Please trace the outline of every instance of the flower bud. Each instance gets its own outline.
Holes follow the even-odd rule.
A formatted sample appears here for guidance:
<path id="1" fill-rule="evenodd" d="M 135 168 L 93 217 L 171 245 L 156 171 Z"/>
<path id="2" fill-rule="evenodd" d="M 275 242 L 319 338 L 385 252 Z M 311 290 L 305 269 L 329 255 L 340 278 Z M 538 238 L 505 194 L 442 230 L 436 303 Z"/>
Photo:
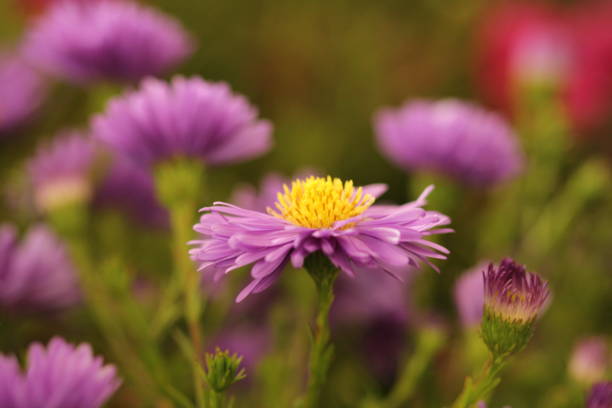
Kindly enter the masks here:
<path id="1" fill-rule="evenodd" d="M 242 357 L 235 354 L 230 354 L 228 350 L 222 351 L 218 347 L 214 353 L 207 353 L 205 357 L 206 363 L 205 378 L 209 386 L 217 393 L 221 393 L 235 383 L 245 378 L 246 374 L 244 369 L 239 367 L 242 361 Z"/>
<path id="2" fill-rule="evenodd" d="M 510 355 L 521 351 L 527 344 L 533 333 L 534 322 L 546 304 L 550 294 L 547 283 L 537 275 L 526 272 L 525 268 L 508 258 L 503 260 L 497 267 L 492 264 L 483 272 L 484 284 L 484 311 L 481 329 L 482 338 L 494 356 Z"/>

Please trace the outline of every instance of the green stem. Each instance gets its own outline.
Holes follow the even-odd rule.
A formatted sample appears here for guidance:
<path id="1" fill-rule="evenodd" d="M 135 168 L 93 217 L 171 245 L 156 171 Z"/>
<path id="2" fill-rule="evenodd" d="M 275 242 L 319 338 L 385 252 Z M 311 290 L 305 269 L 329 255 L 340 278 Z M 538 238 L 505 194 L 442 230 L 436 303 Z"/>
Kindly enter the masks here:
<path id="1" fill-rule="evenodd" d="M 173 206 L 170 211 L 173 234 L 173 255 L 184 297 L 183 301 L 185 317 L 195 357 L 193 367 L 194 388 L 199 407 L 204 407 L 204 396 L 203 392 L 204 384 L 199 375 L 200 361 L 203 351 L 202 333 L 200 329 L 201 301 L 198 274 L 187 253 L 186 243 L 192 238 L 191 234 L 192 216 L 196 213 L 195 206 L 187 204 Z"/>
<path id="2" fill-rule="evenodd" d="M 319 406 L 319 401 L 333 355 L 333 346 L 330 340 L 331 336 L 329 324 L 329 312 L 334 299 L 333 287 L 338 271 L 322 253 L 315 253 L 306 260 L 306 269 L 315 282 L 318 296 L 317 314 L 313 330 L 312 337 L 313 343 L 310 357 L 308 385 L 304 405 L 305 408 L 315 408 Z"/>
<path id="3" fill-rule="evenodd" d="M 223 393 L 220 393 L 213 390 L 211 390 L 209 394 L 209 403 L 207 408 L 223 408 L 224 406 L 224 397 Z"/>
<path id="4" fill-rule="evenodd" d="M 183 309 L 195 358 L 192 362 L 192 366 L 195 396 L 198 407 L 205 407 L 204 382 L 200 375 L 203 346 L 202 336 L 200 328 L 200 318 L 202 311 L 202 299 L 199 282 L 199 275 L 194 264 L 189 258 L 187 244 L 193 237 L 192 227 L 197 210 L 196 203 L 199 197 L 202 186 L 204 169 L 201 163 L 183 158 L 162 163 L 157 167 L 155 175 L 157 195 L 169 211 L 171 220 L 173 237 L 172 247 L 175 269 L 175 275 L 171 278 L 179 282 L 177 286 L 181 288 L 183 296 Z M 171 280 L 170 285 L 174 284 Z"/>
<path id="5" fill-rule="evenodd" d="M 508 360 L 505 356 L 491 356 L 485 364 L 480 375 L 475 379 L 468 377 L 465 382 L 462 392 L 453 404 L 451 408 L 473 408 L 480 401 L 487 401 L 494 388 L 500 383 L 499 375 Z"/>
<path id="6" fill-rule="evenodd" d="M 387 408 L 397 408 L 403 406 L 412 396 L 426 370 L 433 358 L 442 347 L 444 343 L 444 336 L 442 332 L 435 328 L 426 328 L 418 334 L 416 348 L 412 357 L 408 361 L 397 382 L 393 388 L 387 399 L 383 402 L 382 407 Z"/>

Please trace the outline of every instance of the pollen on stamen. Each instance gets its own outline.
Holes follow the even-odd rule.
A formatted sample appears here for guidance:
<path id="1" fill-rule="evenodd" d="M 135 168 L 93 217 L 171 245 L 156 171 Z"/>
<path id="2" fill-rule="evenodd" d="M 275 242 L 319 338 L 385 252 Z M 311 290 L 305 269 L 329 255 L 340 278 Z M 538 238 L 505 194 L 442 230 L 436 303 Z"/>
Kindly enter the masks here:
<path id="1" fill-rule="evenodd" d="M 333 178 L 329 175 L 325 178 L 312 176 L 302 180 L 293 181 L 290 189 L 287 185 L 283 185 L 283 192 L 278 193 L 275 205 L 276 209 L 268 208 L 268 213 L 276 217 L 284 219 L 294 224 L 309 228 L 331 228 L 335 222 L 351 218 L 360 215 L 374 203 L 375 198 L 368 194 L 364 194 L 362 188 L 355 188 L 352 181 L 343 182 L 338 178 Z"/>

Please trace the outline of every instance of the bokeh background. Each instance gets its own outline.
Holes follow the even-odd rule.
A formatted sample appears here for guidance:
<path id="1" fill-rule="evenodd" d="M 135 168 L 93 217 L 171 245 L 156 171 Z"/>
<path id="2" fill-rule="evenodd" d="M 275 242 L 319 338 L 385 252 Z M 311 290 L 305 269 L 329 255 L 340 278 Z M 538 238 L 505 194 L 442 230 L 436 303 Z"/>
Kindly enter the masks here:
<path id="1" fill-rule="evenodd" d="M 490 26 L 495 10 L 521 3 L 477 0 L 454 1 L 442 0 L 381 1 L 347 0 L 292 2 L 275 0 L 221 1 L 156 0 L 147 3 L 177 18 L 196 39 L 196 52 L 172 72 L 228 82 L 234 90 L 245 95 L 274 126 L 274 148 L 261 158 L 229 167 L 207 169 L 207 183 L 202 205 L 227 198 L 239 183 L 257 184 L 270 171 L 290 176 L 307 168 L 364 184 L 384 182 L 390 187 L 383 200 L 399 203 L 413 199 L 427 177 L 399 169 L 382 155 L 377 145 L 372 121 L 376 110 L 417 98 L 461 98 L 505 114 L 522 144 L 529 164 L 521 177 L 485 191 L 465 187 L 437 175 L 441 200 L 432 196 L 432 207 L 438 204 L 452 217 L 456 233 L 441 240 L 452 252 L 439 274 L 425 269 L 408 288 L 412 320 L 402 335 L 398 353 L 391 358 L 397 365 L 410 355 L 420 323 L 438 320 L 448 335 L 448 343 L 426 372 L 411 407 L 435 407 L 451 402 L 471 368 L 464 360 L 465 334 L 458 321 L 452 286 L 462 272 L 482 261 L 512 256 L 550 281 L 554 298 L 528 349 L 511 362 L 491 406 L 536 407 L 583 406 L 566 392 L 574 386 L 568 376 L 567 364 L 576 342 L 588 336 L 612 337 L 612 195 L 610 166 L 612 143 L 612 3 L 572 1 L 522 3 L 553 10 L 572 33 L 583 25 L 603 27 L 587 37 L 600 40 L 597 74 L 586 69 L 575 76 L 604 78 L 592 87 L 601 92 L 599 114 L 586 126 L 576 124 L 564 102 L 566 76 L 558 80 L 556 72 L 545 72 L 540 82 L 546 84 L 550 74 L 554 87 L 540 87 L 527 97 L 501 101 L 492 96 L 509 81 L 487 57 L 502 64 L 503 54 L 485 55 L 495 37 Z M 92 116 L 118 88 L 106 85 L 89 89 L 54 80 L 41 110 L 24 126 L 0 139 L 0 183 L 5 197 L 0 204 L 0 220 L 24 227 L 37 219 L 26 203 L 15 198 L 26 178 L 22 163 L 41 143 L 68 127 L 86 127 Z M 325 398 L 329 407 L 355 407 L 365 395 L 383 393 L 393 384 L 394 369 L 382 376 L 368 368 L 367 357 L 389 347 L 385 330 L 374 327 L 382 339 L 380 345 L 361 350 L 352 339 L 364 339 L 364 332 L 337 333 L 338 356 Z M 122 240 L 103 241 L 109 224 L 98 226 L 99 250 L 123 251 L 136 270 L 162 277 L 169 263 L 164 231 L 130 227 Z M 0 334 L 3 352 L 21 352 L 27 343 L 59 333 L 92 342 L 104 351 L 104 343 L 91 332 L 85 313 L 78 312 L 50 321 L 30 320 Z M 0 39 L 6 48 L 15 46 L 29 25 L 53 0 L 0 0 Z M 291 272 L 282 278 L 288 293 L 303 292 L 304 300 L 288 304 L 289 316 L 302 316 L 293 322 L 306 322 L 313 294 L 305 275 Z M 525 185 L 539 187 L 549 193 L 537 200 L 521 193 Z M 241 274 L 221 304 L 221 311 L 247 277 Z M 122 391 L 110 406 L 130 406 L 130 391 Z M 542 176 L 539 159 L 555 172 L 553 179 Z M 292 321 L 279 305 L 272 310 L 289 326 Z M 210 318 L 215 329 L 223 325 L 213 306 Z M 507 214 L 524 213 L 520 227 Z M 253 394 L 253 382 L 235 393 Z M 585 55 L 570 53 L 568 58 L 583 59 Z M 303 353 L 288 346 L 284 353 Z M 569 43 L 583 44 L 573 37 Z M 98 223 L 109 222 L 101 215 Z"/>

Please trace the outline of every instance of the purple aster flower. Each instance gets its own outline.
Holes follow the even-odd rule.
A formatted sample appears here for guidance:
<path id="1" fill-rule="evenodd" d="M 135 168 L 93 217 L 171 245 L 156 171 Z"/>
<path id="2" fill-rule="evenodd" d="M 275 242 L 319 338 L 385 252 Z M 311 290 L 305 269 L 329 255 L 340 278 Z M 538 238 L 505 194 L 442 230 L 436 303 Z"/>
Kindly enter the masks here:
<path id="1" fill-rule="evenodd" d="M 11 311 L 51 311 L 61 309 L 73 305 L 79 300 L 80 296 L 76 275 L 65 248 L 53 234 L 44 226 L 36 226 L 30 229 L 22 241 L 18 244 L 15 230 L 10 226 L 3 224 L 0 228 L 0 306 Z"/>
<path id="2" fill-rule="evenodd" d="M 76 132 L 65 132 L 50 144 L 41 147 L 33 158 L 28 163 L 32 187 L 34 188 L 35 201 L 39 209 L 46 211 L 51 210 L 67 203 L 78 201 L 86 201 L 90 198 L 92 189 L 90 175 L 95 157 L 95 150 L 92 142 Z"/>
<path id="3" fill-rule="evenodd" d="M 94 135 L 120 154 L 140 164 L 147 165 L 177 157 L 193 157 L 203 160 L 206 164 L 216 165 L 239 161 L 260 155 L 269 149 L 271 142 L 271 126 L 269 122 L 258 119 L 256 109 L 242 96 L 234 94 L 226 83 L 211 83 L 197 77 L 190 78 L 176 77 L 169 83 L 151 78 L 143 81 L 139 89 L 112 100 L 106 112 L 96 117 L 93 122 Z"/>
<path id="4" fill-rule="evenodd" d="M 443 174 L 472 186 L 489 187 L 516 175 L 522 167 L 522 158 L 514 133 L 501 116 L 468 103 L 455 100 L 445 100 L 434 102 L 421 100 L 408 103 L 398 109 L 385 109 L 376 114 L 375 123 L 378 143 L 383 153 L 398 166 L 408 171 L 430 171 Z"/>
<path id="5" fill-rule="evenodd" d="M 17 404 L 17 395 L 21 395 L 23 392 L 23 382 L 20 374 L 18 362 L 14 356 L 5 356 L 0 353 L 0 407 L 7 408 L 20 408 Z"/>
<path id="6" fill-rule="evenodd" d="M 51 340 L 46 348 L 42 344 L 35 343 L 30 346 L 27 355 L 27 364 L 23 376 L 19 371 L 18 364 L 14 358 L 0 355 L 0 379 L 8 379 L 8 383 L 0 382 L 0 398 L 5 397 L 6 404 L 0 405 L 5 408 L 97 408 L 102 406 L 118 388 L 121 382 L 117 377 L 115 367 L 111 365 L 104 365 L 102 358 L 94 356 L 90 345 L 82 344 L 75 346 L 66 342 L 60 338 L 56 337 Z"/>
<path id="7" fill-rule="evenodd" d="M 474 268 L 464 273 L 457 281 L 455 285 L 454 292 L 455 303 L 457 307 L 462 324 L 466 327 L 472 327 L 480 324 L 483 312 L 484 296 L 484 287 L 482 271 L 487 268 L 487 264 L 482 263 Z"/>
<path id="8" fill-rule="evenodd" d="M 120 159 L 113 162 L 101 183 L 96 189 L 94 196 L 94 203 L 97 207 L 118 209 L 133 219 L 150 226 L 159 227 L 166 227 L 168 223 L 168 215 L 157 199 L 153 180 L 151 174 L 141 167 L 135 165 L 130 161 Z"/>
<path id="9" fill-rule="evenodd" d="M 592 384 L 603 379 L 608 367 L 609 356 L 610 356 L 607 344 L 605 339 L 601 337 L 591 337 L 581 340 L 575 347 L 569 362 L 568 370 L 571 376 L 577 381 L 589 384 Z"/>
<path id="10" fill-rule="evenodd" d="M 350 181 L 344 183 L 339 179 L 312 177 L 303 180 L 296 180 L 279 195 L 276 210 L 270 209 L 265 213 L 248 210 L 221 202 L 203 209 L 205 213 L 194 229 L 202 235 L 202 239 L 191 242 L 197 247 L 190 251 L 192 258 L 200 263 L 202 273 L 212 273 L 218 278 L 235 269 L 252 264 L 251 275 L 254 280 L 238 295 L 237 302 L 252 293 L 259 293 L 274 283 L 287 263 L 291 263 L 296 269 L 302 267 L 307 256 L 320 250 L 338 268 L 350 276 L 362 273 L 373 273 L 383 271 L 398 278 L 407 270 L 418 266 L 420 260 L 432 265 L 428 258 L 445 259 L 446 248 L 425 239 L 430 235 L 451 232 L 449 228 L 437 228 L 450 223 L 450 219 L 443 214 L 422 209 L 430 187 L 414 202 L 399 206 L 371 207 L 376 197 L 364 193 L 362 188 L 356 189 Z"/>
<path id="11" fill-rule="evenodd" d="M 0 53 L 0 136 L 20 126 L 31 117 L 40 106 L 45 95 L 46 87 L 42 79 L 29 65 L 24 62 L 20 56 Z"/>
<path id="12" fill-rule="evenodd" d="M 151 8 L 129 1 L 102 0 L 87 2 L 61 1 L 51 7 L 34 25 L 26 37 L 24 52 L 27 58 L 43 70 L 75 83 L 85 83 L 108 80 L 133 82 L 150 75 L 158 75 L 165 72 L 188 56 L 192 51 L 191 39 L 177 21 Z"/>
<path id="13" fill-rule="evenodd" d="M 516 263 L 511 258 L 506 258 L 496 267 L 491 263 L 483 273 L 484 287 L 484 306 L 488 311 L 504 320 L 521 323 L 531 323 L 537 318 L 549 300 L 550 295 L 548 284 L 537 275 L 527 272 L 523 266 Z"/>
<path id="14" fill-rule="evenodd" d="M 594 385 L 591 390 L 586 404 L 587 408 L 612 408 L 612 382 L 603 382 Z"/>

